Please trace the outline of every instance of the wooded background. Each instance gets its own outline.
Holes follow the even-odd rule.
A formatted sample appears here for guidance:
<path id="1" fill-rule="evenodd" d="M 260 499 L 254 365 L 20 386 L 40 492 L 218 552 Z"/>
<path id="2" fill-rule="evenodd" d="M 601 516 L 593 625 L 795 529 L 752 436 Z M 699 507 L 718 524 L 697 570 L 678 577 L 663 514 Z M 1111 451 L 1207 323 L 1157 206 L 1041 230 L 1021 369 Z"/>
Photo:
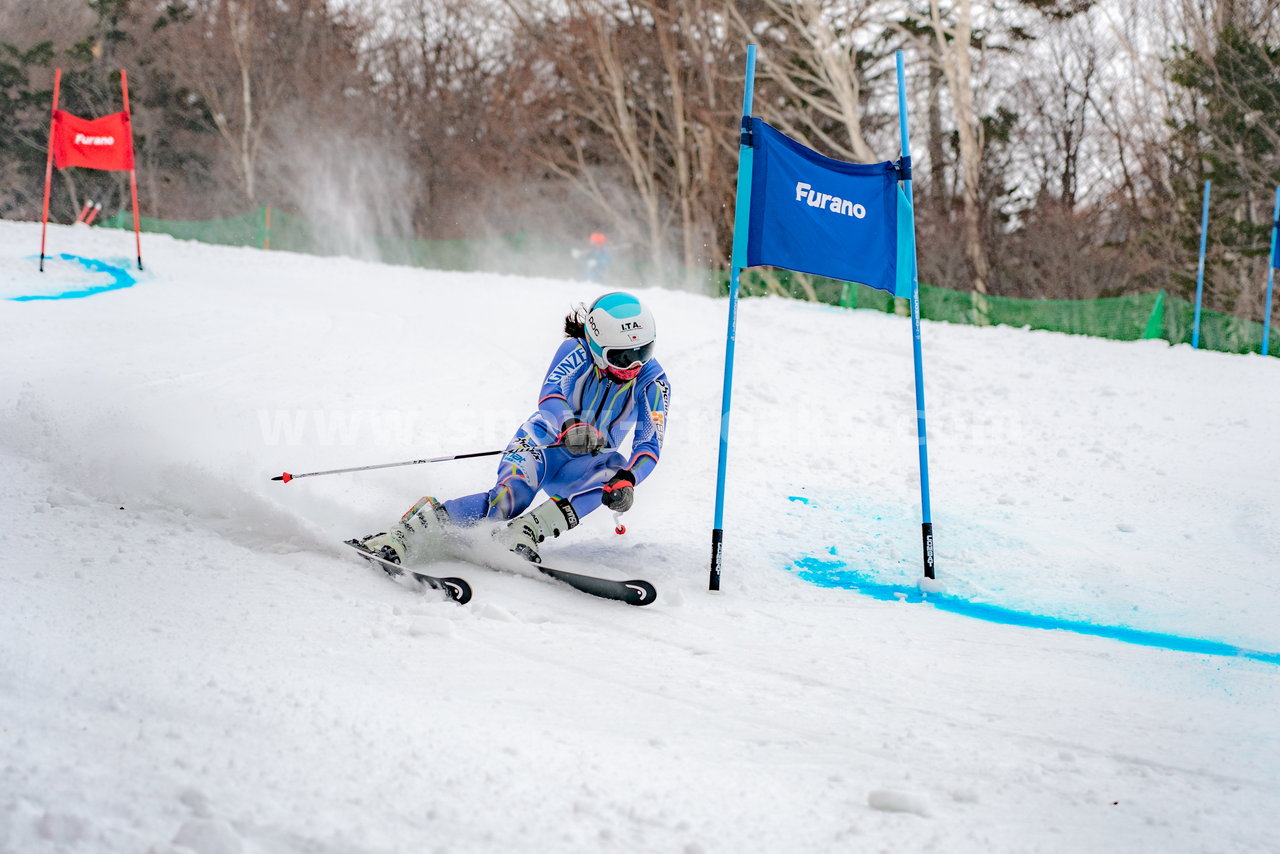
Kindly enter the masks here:
<path id="1" fill-rule="evenodd" d="M 204 219 L 239 214 L 265 204 L 382 237 L 475 238 L 524 232 L 536 240 L 583 243 L 591 231 L 605 231 L 617 256 L 665 278 L 728 265 L 746 43 L 760 45 L 754 113 L 829 156 L 864 162 L 898 156 L 894 50 L 907 55 L 922 283 L 1009 296 L 1083 298 L 1159 290 L 1190 297 L 1194 289 L 1203 180 L 1214 180 L 1205 305 L 1261 320 L 1275 188 L 1280 179 L 1280 0 L 664 0 L 169 0 L 0 0 L 0 217 L 39 219 L 54 66 L 63 68 L 62 108 L 87 118 L 120 110 L 118 68 L 129 70 L 143 215 L 174 219 Z M 71 222 L 85 198 L 101 200 L 105 217 L 128 204 L 124 175 L 67 168 L 57 175 L 51 218 Z"/>

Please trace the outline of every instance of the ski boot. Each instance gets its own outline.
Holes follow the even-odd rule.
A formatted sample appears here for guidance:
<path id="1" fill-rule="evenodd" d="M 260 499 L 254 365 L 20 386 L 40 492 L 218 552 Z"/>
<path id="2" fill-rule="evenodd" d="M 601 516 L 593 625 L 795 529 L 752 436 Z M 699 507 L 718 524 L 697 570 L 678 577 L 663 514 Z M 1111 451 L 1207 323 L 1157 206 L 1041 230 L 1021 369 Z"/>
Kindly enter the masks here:
<path id="1" fill-rule="evenodd" d="M 496 536 L 512 552 L 533 563 L 541 563 L 538 547 L 549 537 L 556 537 L 579 524 L 578 516 L 567 499 L 553 497 L 533 510 L 511 520 L 506 527 L 497 529 Z"/>
<path id="2" fill-rule="evenodd" d="M 381 557 L 398 564 L 411 554 L 417 557 L 428 556 L 439 552 L 446 540 L 451 521 L 445 508 L 433 497 L 425 496 L 406 513 L 399 522 L 388 531 L 368 536 L 359 543 Z"/>

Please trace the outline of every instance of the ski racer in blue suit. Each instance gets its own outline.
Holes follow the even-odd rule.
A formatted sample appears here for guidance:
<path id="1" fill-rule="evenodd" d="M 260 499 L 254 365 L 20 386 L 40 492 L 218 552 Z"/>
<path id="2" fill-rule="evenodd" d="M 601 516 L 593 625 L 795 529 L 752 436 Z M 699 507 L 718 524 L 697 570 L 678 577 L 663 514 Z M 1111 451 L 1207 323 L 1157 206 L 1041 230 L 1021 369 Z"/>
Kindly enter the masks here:
<path id="1" fill-rule="evenodd" d="M 670 397 L 670 383 L 653 353 L 656 337 L 652 314 L 632 295 L 618 292 L 607 294 L 565 318 L 565 336 L 549 365 L 536 410 L 514 436 L 500 462 L 496 482 L 489 490 L 442 502 L 424 497 L 389 532 L 365 538 L 363 545 L 398 563 L 408 556 L 429 555 L 451 526 L 472 526 L 484 520 L 508 521 L 496 535 L 513 551 L 534 562 L 540 562 L 539 545 L 578 525 L 581 518 L 602 506 L 620 513 L 632 508 L 635 487 L 653 472 L 660 458 Z M 533 510 L 527 510 L 540 490 L 549 498 Z M 629 454 L 621 451 L 628 434 L 633 435 Z"/>

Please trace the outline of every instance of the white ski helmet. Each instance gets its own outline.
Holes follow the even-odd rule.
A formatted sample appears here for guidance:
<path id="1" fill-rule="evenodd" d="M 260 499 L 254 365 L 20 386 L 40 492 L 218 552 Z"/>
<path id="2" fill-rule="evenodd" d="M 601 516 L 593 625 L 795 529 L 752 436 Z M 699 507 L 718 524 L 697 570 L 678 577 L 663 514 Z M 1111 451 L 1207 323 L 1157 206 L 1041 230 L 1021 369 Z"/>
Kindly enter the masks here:
<path id="1" fill-rule="evenodd" d="M 588 310 L 584 324 L 587 343 L 596 366 L 603 372 L 616 379 L 624 381 L 634 379 L 642 367 L 652 356 L 656 334 L 653 316 L 634 296 L 621 292 L 612 292 L 599 297 Z"/>

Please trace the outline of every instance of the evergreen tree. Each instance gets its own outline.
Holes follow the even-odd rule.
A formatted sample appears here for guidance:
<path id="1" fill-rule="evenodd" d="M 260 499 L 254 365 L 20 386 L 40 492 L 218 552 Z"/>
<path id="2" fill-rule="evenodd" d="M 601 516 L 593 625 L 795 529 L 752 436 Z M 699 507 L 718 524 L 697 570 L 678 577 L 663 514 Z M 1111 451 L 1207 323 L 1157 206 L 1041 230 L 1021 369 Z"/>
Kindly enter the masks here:
<path id="1" fill-rule="evenodd" d="M 1185 243 L 1193 259 L 1198 250 L 1200 201 L 1204 178 L 1213 180 L 1210 231 L 1211 250 L 1206 271 L 1206 296 L 1217 308 L 1251 313 L 1258 299 L 1269 242 L 1274 189 L 1280 181 L 1280 48 L 1252 38 L 1232 23 L 1217 34 L 1216 44 L 1210 55 L 1179 45 L 1169 63 L 1170 79 L 1193 97 L 1194 111 L 1176 125 L 1177 140 L 1190 160 L 1176 186 L 1187 223 Z"/>

